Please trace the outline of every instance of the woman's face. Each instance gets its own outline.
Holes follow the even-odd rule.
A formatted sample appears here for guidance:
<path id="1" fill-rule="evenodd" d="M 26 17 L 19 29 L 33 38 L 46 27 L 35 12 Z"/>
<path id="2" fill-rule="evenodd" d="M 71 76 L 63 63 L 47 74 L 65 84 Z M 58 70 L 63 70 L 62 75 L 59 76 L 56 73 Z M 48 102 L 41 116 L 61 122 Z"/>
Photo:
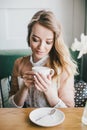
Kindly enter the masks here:
<path id="1" fill-rule="evenodd" d="M 45 27 L 37 23 L 33 26 L 32 31 L 30 37 L 30 46 L 32 50 L 33 54 L 33 56 L 32 54 L 34 62 L 36 62 L 48 54 L 49 54 L 50 51 L 53 45 L 54 39 L 54 33 L 52 31 Z"/>

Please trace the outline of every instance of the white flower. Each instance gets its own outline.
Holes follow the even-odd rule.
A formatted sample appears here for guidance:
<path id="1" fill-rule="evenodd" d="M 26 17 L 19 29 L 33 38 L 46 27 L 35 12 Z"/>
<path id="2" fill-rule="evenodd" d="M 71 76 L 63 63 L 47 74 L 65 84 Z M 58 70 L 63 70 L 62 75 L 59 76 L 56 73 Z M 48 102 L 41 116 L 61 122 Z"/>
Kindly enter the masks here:
<path id="1" fill-rule="evenodd" d="M 78 58 L 78 59 L 82 57 L 82 55 L 87 53 L 87 35 L 84 35 L 82 32 L 81 37 L 81 41 L 79 41 L 75 38 L 73 45 L 72 43 L 71 49 L 74 51 L 79 51 L 79 54 L 77 58 Z"/>

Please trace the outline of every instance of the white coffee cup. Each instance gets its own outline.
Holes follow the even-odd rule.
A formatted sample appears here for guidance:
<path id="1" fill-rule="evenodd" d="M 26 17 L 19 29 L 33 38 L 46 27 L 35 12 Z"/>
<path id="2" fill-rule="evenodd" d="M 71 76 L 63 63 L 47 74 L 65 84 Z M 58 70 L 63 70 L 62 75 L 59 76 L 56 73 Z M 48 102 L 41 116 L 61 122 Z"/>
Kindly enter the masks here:
<path id="1" fill-rule="evenodd" d="M 40 74 L 46 75 L 46 76 L 50 74 L 51 75 L 55 74 L 54 73 L 54 70 L 48 67 L 42 66 L 34 66 L 36 67 L 32 67 L 32 71 L 42 73 Z"/>

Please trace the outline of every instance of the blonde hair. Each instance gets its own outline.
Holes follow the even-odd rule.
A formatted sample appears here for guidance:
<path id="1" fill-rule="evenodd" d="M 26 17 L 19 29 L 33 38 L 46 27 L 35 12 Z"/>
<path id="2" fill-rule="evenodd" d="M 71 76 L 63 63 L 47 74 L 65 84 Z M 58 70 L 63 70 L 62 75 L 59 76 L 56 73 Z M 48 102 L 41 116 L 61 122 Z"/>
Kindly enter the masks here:
<path id="1" fill-rule="evenodd" d="M 75 75 L 77 73 L 76 68 L 77 70 L 77 66 L 75 62 L 71 58 L 68 47 L 66 45 L 64 42 L 62 35 L 61 26 L 59 22 L 57 20 L 54 14 L 52 13 L 54 12 L 43 10 L 39 11 L 32 17 L 32 18 L 28 26 L 28 37 L 27 35 L 28 46 L 30 43 L 30 35 L 32 31 L 32 26 L 33 28 L 34 24 L 38 23 L 47 28 L 51 30 L 54 34 L 54 43 L 52 48 L 50 52 L 49 53 L 50 60 L 49 61 L 47 64 L 47 66 L 48 66 L 54 69 L 55 71 L 55 75 L 53 76 L 57 76 L 58 74 L 58 66 L 61 70 L 61 73 L 64 69 L 68 74 L 69 76 L 73 74 Z"/>

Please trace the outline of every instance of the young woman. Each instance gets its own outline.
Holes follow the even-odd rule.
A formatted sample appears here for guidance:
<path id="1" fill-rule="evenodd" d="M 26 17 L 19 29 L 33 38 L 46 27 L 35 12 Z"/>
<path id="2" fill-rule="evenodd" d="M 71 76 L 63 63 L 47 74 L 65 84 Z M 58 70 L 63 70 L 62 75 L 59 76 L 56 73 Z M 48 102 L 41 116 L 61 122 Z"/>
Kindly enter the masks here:
<path id="1" fill-rule="evenodd" d="M 23 57 L 16 60 L 14 66 L 12 77 L 12 81 L 10 93 L 9 104 L 10 107 L 61 107 L 74 107 L 74 75 L 76 72 L 76 66 L 71 59 L 69 52 L 69 51 L 63 40 L 62 36 L 61 27 L 57 20 L 56 20 L 55 16 L 52 11 L 41 10 L 36 13 L 32 18 L 28 26 L 28 38 L 27 36 L 28 45 L 32 50 L 32 55 Z M 46 76 L 40 73 L 36 73 L 32 71 L 32 66 L 46 66 L 50 68 L 54 69 L 54 75 L 50 75 Z M 22 79 L 23 83 L 20 88 L 18 83 L 18 79 L 19 75 Z"/>

